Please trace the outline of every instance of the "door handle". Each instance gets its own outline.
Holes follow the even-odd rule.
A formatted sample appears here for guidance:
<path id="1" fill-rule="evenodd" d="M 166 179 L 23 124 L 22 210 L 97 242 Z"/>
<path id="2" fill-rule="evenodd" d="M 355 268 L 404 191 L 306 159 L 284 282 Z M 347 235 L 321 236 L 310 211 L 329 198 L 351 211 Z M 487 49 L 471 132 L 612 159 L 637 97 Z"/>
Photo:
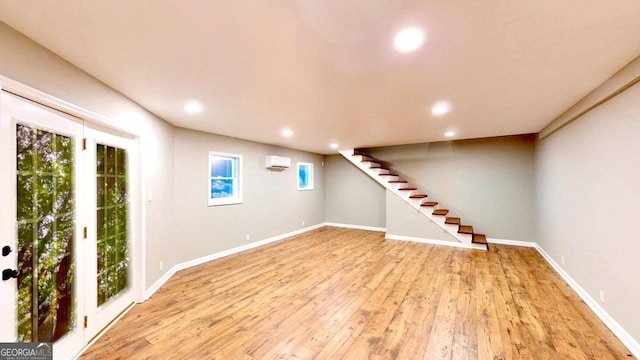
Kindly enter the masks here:
<path id="1" fill-rule="evenodd" d="M 12 278 L 16 278 L 20 275 L 20 271 L 16 270 L 8 269 L 4 269 L 2 273 L 2 280 L 4 281 L 8 280 Z"/>

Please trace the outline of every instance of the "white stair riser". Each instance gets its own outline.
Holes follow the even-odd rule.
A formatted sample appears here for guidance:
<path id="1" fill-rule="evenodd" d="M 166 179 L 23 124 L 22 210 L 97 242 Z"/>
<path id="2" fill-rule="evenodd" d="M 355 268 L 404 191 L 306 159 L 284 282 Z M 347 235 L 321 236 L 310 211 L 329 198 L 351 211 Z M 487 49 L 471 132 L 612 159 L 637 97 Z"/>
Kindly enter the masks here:
<path id="1" fill-rule="evenodd" d="M 394 189 L 399 189 L 403 187 L 409 187 L 408 183 L 389 183 L 389 186 Z"/>
<path id="2" fill-rule="evenodd" d="M 411 197 L 409 200 L 411 204 L 415 206 L 419 206 L 426 198 L 415 198 L 411 199 Z"/>
<path id="3" fill-rule="evenodd" d="M 360 163 L 364 165 L 367 167 L 379 167 L 384 166 L 381 163 L 368 161 L 365 161 Z"/>
<path id="4" fill-rule="evenodd" d="M 471 244 L 472 242 L 472 238 L 473 238 L 472 234 L 462 234 L 458 233 L 457 236 L 460 241 L 464 243 Z"/>
<path id="5" fill-rule="evenodd" d="M 351 158 L 358 162 L 362 162 L 364 160 L 368 160 L 377 161 L 371 157 L 367 156 L 359 155 L 352 155 Z"/>
<path id="6" fill-rule="evenodd" d="M 459 228 L 459 226 L 458 225 L 450 224 L 444 224 L 446 230 L 450 233 L 456 235 L 458 235 L 457 232 Z"/>
<path id="7" fill-rule="evenodd" d="M 444 228 L 446 229 L 444 225 L 445 225 L 444 223 L 446 219 L 446 216 L 438 215 L 431 215 L 431 219 L 435 222 L 439 224 Z"/>
<path id="8" fill-rule="evenodd" d="M 389 181 L 394 181 L 399 180 L 399 177 L 397 176 L 380 176 L 380 178 L 388 182 Z"/>
<path id="9" fill-rule="evenodd" d="M 431 214 L 433 211 L 438 209 L 438 205 L 434 206 L 420 206 L 420 211 L 421 211 L 430 217 L 431 217 Z"/>
<path id="10" fill-rule="evenodd" d="M 432 212 L 437 209 L 437 205 L 436 207 L 426 206 L 422 206 L 421 205 L 420 210 L 423 214 L 429 218 L 431 218 L 433 217 Z"/>
<path id="11" fill-rule="evenodd" d="M 399 195 L 400 194 L 408 200 L 409 196 L 413 195 L 418 193 L 417 190 L 402 190 L 404 191 L 398 190 Z M 407 185 L 405 184 L 404 184 L 405 186 Z"/>
<path id="12" fill-rule="evenodd" d="M 371 171 L 377 174 L 388 174 L 391 172 L 387 169 L 373 168 L 375 169 L 368 169 Z"/>

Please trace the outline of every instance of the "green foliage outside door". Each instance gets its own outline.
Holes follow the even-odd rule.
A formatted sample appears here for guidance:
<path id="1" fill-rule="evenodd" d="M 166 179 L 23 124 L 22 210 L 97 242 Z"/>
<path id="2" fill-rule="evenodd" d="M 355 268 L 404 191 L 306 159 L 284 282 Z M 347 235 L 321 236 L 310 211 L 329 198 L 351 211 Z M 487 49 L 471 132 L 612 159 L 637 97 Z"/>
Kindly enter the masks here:
<path id="1" fill-rule="evenodd" d="M 75 264 L 73 251 L 75 238 L 74 157 L 74 143 L 72 138 L 18 124 L 16 128 L 17 172 L 17 220 L 18 266 L 20 273 L 18 279 L 18 304 L 17 308 L 18 340 L 22 342 L 54 342 L 73 329 L 75 321 L 74 316 L 74 268 Z"/>

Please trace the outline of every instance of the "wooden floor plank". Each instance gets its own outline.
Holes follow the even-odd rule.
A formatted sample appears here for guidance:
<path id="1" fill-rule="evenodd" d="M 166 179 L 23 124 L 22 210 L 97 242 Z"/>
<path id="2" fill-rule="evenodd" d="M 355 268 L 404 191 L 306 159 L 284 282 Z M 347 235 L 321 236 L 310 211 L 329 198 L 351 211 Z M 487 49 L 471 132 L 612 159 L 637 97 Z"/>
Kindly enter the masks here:
<path id="1" fill-rule="evenodd" d="M 383 233 L 325 227 L 294 237 L 178 272 L 147 302 L 135 306 L 84 354 L 81 359 L 153 359 L 157 358 L 258 359 L 620 359 L 634 359 L 629 352 L 534 249 L 495 245 L 488 252 L 383 239 Z"/>

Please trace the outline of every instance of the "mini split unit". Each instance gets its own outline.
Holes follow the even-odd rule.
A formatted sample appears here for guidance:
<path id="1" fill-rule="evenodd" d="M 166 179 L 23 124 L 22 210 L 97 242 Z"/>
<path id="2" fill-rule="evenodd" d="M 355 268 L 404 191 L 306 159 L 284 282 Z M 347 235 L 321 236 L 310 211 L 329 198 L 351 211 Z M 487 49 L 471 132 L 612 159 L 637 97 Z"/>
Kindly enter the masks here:
<path id="1" fill-rule="evenodd" d="M 283 170 L 289 168 L 290 166 L 291 159 L 287 157 L 283 157 L 270 155 L 271 156 L 266 156 L 266 165 L 265 163 L 266 168 L 274 170 Z"/>

